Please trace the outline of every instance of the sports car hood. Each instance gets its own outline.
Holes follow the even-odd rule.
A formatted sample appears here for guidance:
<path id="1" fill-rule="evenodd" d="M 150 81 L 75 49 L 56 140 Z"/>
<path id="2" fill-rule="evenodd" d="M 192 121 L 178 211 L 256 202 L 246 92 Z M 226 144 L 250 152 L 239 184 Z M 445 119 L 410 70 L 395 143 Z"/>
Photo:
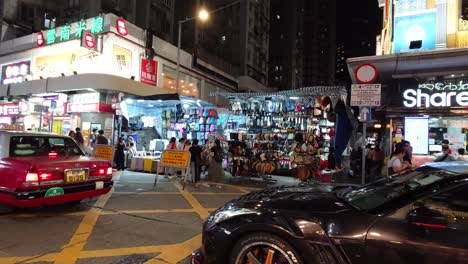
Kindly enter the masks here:
<path id="1" fill-rule="evenodd" d="M 250 193 L 232 201 L 235 206 L 239 208 L 248 208 L 259 209 L 260 207 L 266 209 L 273 209 L 320 213 L 334 213 L 352 209 L 348 206 L 340 201 L 337 194 L 344 189 L 352 188 L 352 185 L 336 185 L 316 184 L 314 185 L 310 185 L 298 187 L 278 187 Z"/>

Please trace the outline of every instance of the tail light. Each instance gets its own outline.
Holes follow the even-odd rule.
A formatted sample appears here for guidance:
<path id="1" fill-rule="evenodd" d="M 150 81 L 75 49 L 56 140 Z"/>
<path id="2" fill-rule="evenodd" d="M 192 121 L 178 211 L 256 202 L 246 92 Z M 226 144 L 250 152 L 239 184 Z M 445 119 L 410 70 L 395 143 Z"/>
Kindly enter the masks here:
<path id="1" fill-rule="evenodd" d="M 23 183 L 23 186 L 39 186 L 39 177 L 38 173 L 34 172 L 27 172 L 25 179 Z"/>
<path id="2" fill-rule="evenodd" d="M 52 184 L 56 184 L 60 181 L 63 181 L 63 174 L 61 173 L 54 173 L 54 174 L 47 172 L 36 172 L 38 171 L 34 169 L 30 169 L 26 174 L 24 181 L 21 185 L 28 187 L 35 186 Z"/>
<path id="3" fill-rule="evenodd" d="M 52 180 L 52 174 L 48 173 L 43 173 L 39 174 L 39 180 L 42 181 L 48 181 Z"/>
<path id="4" fill-rule="evenodd" d="M 49 158 L 54 158 L 58 157 L 58 153 L 56 152 L 49 152 L 48 155 Z"/>
<path id="5" fill-rule="evenodd" d="M 98 177 L 99 176 L 105 176 L 112 175 L 113 171 L 112 167 L 107 167 L 109 168 L 102 168 L 96 169 L 91 171 L 90 176 Z"/>

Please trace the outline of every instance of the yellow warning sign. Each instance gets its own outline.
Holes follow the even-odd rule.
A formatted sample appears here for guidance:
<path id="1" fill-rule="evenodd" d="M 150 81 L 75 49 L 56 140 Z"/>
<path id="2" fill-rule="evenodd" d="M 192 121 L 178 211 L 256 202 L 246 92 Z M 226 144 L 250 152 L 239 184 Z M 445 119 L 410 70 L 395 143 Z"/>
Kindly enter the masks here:
<path id="1" fill-rule="evenodd" d="M 161 156 L 160 164 L 158 165 L 165 167 L 187 168 L 188 168 L 190 164 L 190 152 L 186 151 L 174 150 L 164 150 Z"/>
<path id="2" fill-rule="evenodd" d="M 94 148 L 94 157 L 100 159 L 107 160 L 111 162 L 113 161 L 114 149 L 114 147 L 113 146 L 105 145 L 96 145 Z"/>

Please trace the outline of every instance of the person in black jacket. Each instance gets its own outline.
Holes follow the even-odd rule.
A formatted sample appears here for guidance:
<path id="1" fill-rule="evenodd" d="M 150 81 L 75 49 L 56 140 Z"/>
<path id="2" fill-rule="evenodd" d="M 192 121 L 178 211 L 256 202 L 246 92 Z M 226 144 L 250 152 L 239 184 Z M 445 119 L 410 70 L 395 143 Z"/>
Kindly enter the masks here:
<path id="1" fill-rule="evenodd" d="M 201 167 L 201 163 L 202 159 L 201 155 L 203 151 L 202 147 L 198 145 L 199 141 L 198 139 L 194 139 L 192 145 L 189 149 L 189 151 L 191 154 L 191 174 L 193 175 L 192 180 L 195 185 L 195 187 L 198 187 L 198 182 L 200 181 Z"/>
<path id="2" fill-rule="evenodd" d="M 125 142 L 123 137 L 122 136 L 119 140 L 118 144 L 117 144 L 115 149 L 114 162 L 115 160 L 117 170 L 123 170 L 125 169 L 125 165 L 124 159 L 125 161 L 125 156 L 124 151 L 126 147 Z"/>
<path id="3" fill-rule="evenodd" d="M 105 145 L 109 145 L 109 140 L 104 136 L 104 132 L 103 130 L 99 130 L 98 135 L 96 139 L 96 143 L 99 144 Z"/>

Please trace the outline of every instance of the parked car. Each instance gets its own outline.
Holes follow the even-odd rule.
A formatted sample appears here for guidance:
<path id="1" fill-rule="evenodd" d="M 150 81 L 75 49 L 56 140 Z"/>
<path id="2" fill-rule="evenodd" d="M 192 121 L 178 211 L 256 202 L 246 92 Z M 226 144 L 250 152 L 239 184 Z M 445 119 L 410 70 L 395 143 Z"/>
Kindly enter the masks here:
<path id="1" fill-rule="evenodd" d="M 34 207 L 79 201 L 88 198 L 105 194 L 113 187 L 112 175 L 112 166 L 110 162 L 87 157 L 72 138 L 53 134 L 5 131 L 0 131 L 0 203 L 11 207 Z"/>
<path id="2" fill-rule="evenodd" d="M 204 224 L 201 249 L 192 254 L 192 263 L 269 264 L 326 263 L 429 263 L 468 263 L 468 162 L 452 162 L 448 163 L 431 164 L 399 175 L 391 176 L 360 187 L 318 184 L 300 187 L 281 187 L 250 193 L 228 203 L 211 214 Z"/>

